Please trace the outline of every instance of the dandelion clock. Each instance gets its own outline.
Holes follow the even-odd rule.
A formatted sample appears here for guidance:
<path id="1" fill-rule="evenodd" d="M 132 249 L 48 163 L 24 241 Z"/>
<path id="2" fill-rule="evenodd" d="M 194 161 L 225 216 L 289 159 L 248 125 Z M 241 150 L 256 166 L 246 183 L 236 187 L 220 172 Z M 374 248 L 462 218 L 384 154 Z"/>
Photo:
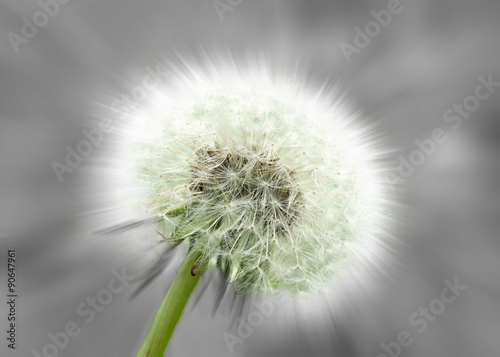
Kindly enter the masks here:
<path id="1" fill-rule="evenodd" d="M 167 86 L 158 90 L 153 99 L 141 109 L 133 124 L 131 141 L 127 153 L 128 165 L 144 188 L 138 196 L 140 207 L 156 218 L 160 240 L 175 246 L 185 246 L 184 262 L 177 268 L 177 275 L 161 304 L 137 356 L 162 356 L 187 301 L 204 271 L 217 270 L 239 295 L 258 294 L 272 296 L 281 290 L 302 298 L 327 291 L 336 277 L 375 244 L 383 226 L 385 202 L 381 185 L 378 179 L 377 154 L 367 128 L 363 128 L 336 94 L 315 92 L 292 73 L 279 75 L 260 66 L 238 66 L 225 62 L 200 68 L 190 67 L 173 75 Z"/>

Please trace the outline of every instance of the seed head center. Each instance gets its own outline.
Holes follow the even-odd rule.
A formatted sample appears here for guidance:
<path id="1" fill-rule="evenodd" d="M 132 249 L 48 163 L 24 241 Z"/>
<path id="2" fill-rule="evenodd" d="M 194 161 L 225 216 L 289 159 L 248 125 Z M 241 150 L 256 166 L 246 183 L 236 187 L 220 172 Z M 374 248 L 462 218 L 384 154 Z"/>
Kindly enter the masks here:
<path id="1" fill-rule="evenodd" d="M 247 209 L 265 226 L 273 225 L 278 221 L 282 221 L 290 225 L 298 216 L 303 204 L 298 186 L 292 171 L 280 162 L 279 156 L 269 150 L 260 150 L 253 148 L 230 149 L 217 146 L 203 146 L 197 150 L 195 163 L 192 167 L 192 180 L 189 186 L 191 191 L 196 192 L 214 205 L 221 204 L 225 206 L 231 203 L 240 204 L 246 204 Z"/>

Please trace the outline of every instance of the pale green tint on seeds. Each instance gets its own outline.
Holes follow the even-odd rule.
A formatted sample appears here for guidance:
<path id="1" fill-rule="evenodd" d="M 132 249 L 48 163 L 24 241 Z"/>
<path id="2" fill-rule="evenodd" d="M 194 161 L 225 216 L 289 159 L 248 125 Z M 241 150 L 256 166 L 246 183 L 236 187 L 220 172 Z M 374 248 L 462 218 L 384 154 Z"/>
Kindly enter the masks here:
<path id="1" fill-rule="evenodd" d="M 152 109 L 143 120 L 155 121 L 153 139 L 134 145 L 140 178 L 150 187 L 144 203 L 152 212 L 165 217 L 159 228 L 169 240 L 178 241 L 187 240 L 189 247 L 203 256 L 198 262 L 207 268 L 218 268 L 240 293 L 253 291 L 273 294 L 279 289 L 286 289 L 295 294 L 309 294 L 323 290 L 360 249 L 368 249 L 379 224 L 382 201 L 379 187 L 375 182 L 373 165 L 370 160 L 370 146 L 363 142 L 364 136 L 349 126 L 351 121 L 339 107 L 328 107 L 317 101 L 309 104 L 307 97 L 288 86 L 270 84 L 269 80 L 240 80 L 233 78 L 218 85 L 204 84 L 190 87 L 178 98 L 192 98 Z"/>

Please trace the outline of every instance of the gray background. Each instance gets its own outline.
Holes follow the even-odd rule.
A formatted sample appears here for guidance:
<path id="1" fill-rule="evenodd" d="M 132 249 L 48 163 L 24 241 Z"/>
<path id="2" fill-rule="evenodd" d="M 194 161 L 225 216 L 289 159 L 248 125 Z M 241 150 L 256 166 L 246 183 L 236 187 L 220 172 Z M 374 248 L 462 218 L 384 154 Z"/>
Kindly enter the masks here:
<path id="1" fill-rule="evenodd" d="M 234 356 L 374 356 L 383 352 L 379 344 L 395 341 L 400 331 L 409 331 L 415 342 L 402 350 L 401 356 L 498 356 L 500 352 L 500 302 L 499 175 L 500 91 L 494 93 L 455 131 L 442 120 L 443 112 L 473 93 L 480 75 L 500 80 L 500 1 L 430 0 L 402 1 L 403 9 L 349 64 L 339 48 L 341 42 L 353 43 L 355 25 L 362 28 L 373 18 L 369 11 L 386 9 L 388 1 L 244 0 L 220 19 L 211 1 L 74 1 L 61 5 L 56 15 L 15 53 L 7 37 L 11 31 L 20 35 L 23 16 L 30 17 L 41 9 L 35 1 L 4 1 L 0 2 L 0 234 L 8 235 L 0 244 L 0 321 L 1 331 L 7 328 L 5 296 L 6 282 L 6 250 L 16 248 L 18 256 L 18 350 L 7 349 L 3 332 L 0 345 L 1 356 L 32 356 L 31 349 L 41 351 L 51 333 L 61 332 L 69 321 L 77 321 L 82 330 L 58 356 L 134 356 L 174 271 L 168 270 L 146 291 L 131 300 L 132 286 L 113 296 L 113 301 L 88 325 L 76 313 L 77 306 L 107 286 L 112 270 L 125 264 L 135 274 L 145 268 L 155 255 L 136 242 L 148 233 L 145 227 L 112 236 L 92 236 L 93 231 L 132 217 L 121 205 L 113 182 L 98 175 L 121 138 L 111 133 L 74 172 L 59 183 L 50 163 L 64 161 L 67 144 L 74 148 L 82 138 L 82 129 L 96 127 L 102 118 L 99 105 L 140 85 L 148 66 L 154 67 L 165 60 L 179 61 L 175 51 L 203 62 L 202 48 L 221 50 L 227 48 L 238 58 L 254 51 L 264 54 L 276 67 L 285 59 L 302 58 L 300 69 L 317 86 L 330 77 L 338 81 L 359 109 L 366 110 L 379 127 L 385 147 L 398 149 L 388 154 L 389 169 L 397 169 L 399 155 L 407 156 L 416 148 L 414 140 L 426 138 L 437 127 L 446 128 L 448 139 L 401 185 L 391 188 L 401 223 L 392 230 L 391 255 L 383 267 L 384 274 L 374 270 L 363 280 L 349 282 L 348 287 L 314 303 L 284 303 L 242 343 L 235 346 Z M 231 356 L 222 336 L 230 330 L 229 292 L 213 318 L 211 312 L 217 291 L 210 287 L 198 305 L 189 307 L 165 355 L 171 356 Z M 439 297 L 445 279 L 455 279 L 468 287 L 421 335 L 408 322 L 409 315 Z"/>

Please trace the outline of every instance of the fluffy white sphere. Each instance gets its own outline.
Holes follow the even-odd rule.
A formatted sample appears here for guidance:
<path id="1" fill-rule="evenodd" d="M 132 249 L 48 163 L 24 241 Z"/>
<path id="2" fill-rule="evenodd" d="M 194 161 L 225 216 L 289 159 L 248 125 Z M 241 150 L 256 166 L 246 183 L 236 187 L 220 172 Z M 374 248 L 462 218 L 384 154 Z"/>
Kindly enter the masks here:
<path id="1" fill-rule="evenodd" d="M 140 119 L 148 136 L 139 135 L 134 151 L 140 179 L 147 184 L 148 192 L 143 204 L 164 219 L 160 224 L 165 239 L 177 242 L 187 240 L 189 249 L 202 255 L 198 262 L 205 267 L 219 269 L 239 293 L 255 291 L 273 294 L 278 289 L 285 289 L 295 293 L 311 293 L 324 290 L 334 277 L 360 250 L 369 249 L 382 221 L 384 203 L 381 186 L 377 181 L 376 154 L 366 132 L 357 128 L 353 117 L 339 101 L 328 104 L 328 98 L 311 94 L 292 81 L 279 80 L 259 70 L 234 70 L 215 70 L 205 75 L 194 73 L 173 88 L 162 91 Z"/>

